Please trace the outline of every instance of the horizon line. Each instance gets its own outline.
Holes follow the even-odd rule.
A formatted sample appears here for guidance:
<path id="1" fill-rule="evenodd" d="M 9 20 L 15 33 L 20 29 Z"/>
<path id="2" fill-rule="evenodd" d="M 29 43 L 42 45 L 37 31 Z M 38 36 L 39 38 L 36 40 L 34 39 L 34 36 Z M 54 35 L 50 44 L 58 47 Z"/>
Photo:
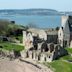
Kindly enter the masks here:
<path id="1" fill-rule="evenodd" d="M 4 8 L 0 9 L 1 10 L 20 10 L 31 9 L 47 9 L 54 10 L 60 12 L 71 12 L 72 10 L 68 11 L 70 10 L 67 11 L 66 9 L 65 11 L 53 9 L 51 8 Z"/>

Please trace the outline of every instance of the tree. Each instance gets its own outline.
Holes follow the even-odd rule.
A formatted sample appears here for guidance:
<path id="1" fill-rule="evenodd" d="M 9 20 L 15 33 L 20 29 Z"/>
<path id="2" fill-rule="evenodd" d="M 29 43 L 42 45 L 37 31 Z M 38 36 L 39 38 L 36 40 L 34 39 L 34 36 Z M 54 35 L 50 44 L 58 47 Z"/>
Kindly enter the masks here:
<path id="1" fill-rule="evenodd" d="M 57 32 L 59 29 L 59 27 L 56 27 Z"/>
<path id="2" fill-rule="evenodd" d="M 8 29 L 8 26 L 10 22 L 6 20 L 0 20 L 0 34 L 5 34 Z"/>

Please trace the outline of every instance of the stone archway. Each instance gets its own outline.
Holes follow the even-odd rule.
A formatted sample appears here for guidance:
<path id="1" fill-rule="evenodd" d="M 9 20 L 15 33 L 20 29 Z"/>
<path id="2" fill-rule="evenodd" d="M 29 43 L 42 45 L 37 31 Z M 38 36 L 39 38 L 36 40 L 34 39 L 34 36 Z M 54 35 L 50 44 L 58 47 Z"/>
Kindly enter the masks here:
<path id="1" fill-rule="evenodd" d="M 52 42 L 50 45 L 49 43 L 49 49 L 51 54 L 54 50 L 54 44 Z"/>
<path id="2" fill-rule="evenodd" d="M 44 52 L 42 51 L 47 52 L 49 50 L 48 47 L 47 43 L 45 42 L 44 41 L 41 47 L 41 52 Z"/>

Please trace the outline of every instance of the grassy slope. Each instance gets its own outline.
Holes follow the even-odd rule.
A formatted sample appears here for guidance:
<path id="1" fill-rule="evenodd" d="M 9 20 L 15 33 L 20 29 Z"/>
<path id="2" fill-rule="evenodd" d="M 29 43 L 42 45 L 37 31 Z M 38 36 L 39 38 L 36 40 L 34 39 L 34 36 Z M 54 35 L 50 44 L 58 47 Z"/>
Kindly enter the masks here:
<path id="1" fill-rule="evenodd" d="M 0 46 L 4 47 L 1 49 L 11 50 L 9 51 L 13 50 L 20 51 L 24 49 L 24 46 L 17 45 L 13 44 L 6 42 L 8 43 L 4 42 L 6 43 L 0 43 Z"/>
<path id="2" fill-rule="evenodd" d="M 72 53 L 72 48 L 66 48 L 66 50 L 70 53 Z"/>
<path id="3" fill-rule="evenodd" d="M 58 60 L 54 61 L 50 63 L 46 63 L 44 64 L 54 70 L 54 72 L 72 72 L 72 64 L 64 61 L 62 60 Z"/>

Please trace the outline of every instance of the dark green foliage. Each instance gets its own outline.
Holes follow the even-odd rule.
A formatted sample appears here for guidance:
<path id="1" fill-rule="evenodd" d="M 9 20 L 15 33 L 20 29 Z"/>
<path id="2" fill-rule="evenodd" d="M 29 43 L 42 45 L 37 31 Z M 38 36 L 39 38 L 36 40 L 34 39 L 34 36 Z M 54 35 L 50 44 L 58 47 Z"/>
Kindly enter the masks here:
<path id="1" fill-rule="evenodd" d="M 56 27 L 57 32 L 59 29 L 59 27 Z"/>
<path id="2" fill-rule="evenodd" d="M 24 30 L 24 27 L 19 25 L 14 24 L 11 22 L 7 20 L 0 20 L 0 35 L 21 35 L 23 30 Z"/>
<path id="3" fill-rule="evenodd" d="M 16 40 L 20 40 L 21 43 L 22 41 L 22 31 L 28 29 L 25 27 L 20 25 L 14 24 L 16 22 L 12 21 L 4 20 L 0 20 L 0 36 L 12 37 L 18 39 Z M 2 41 L 1 39 L 0 41 Z"/>

